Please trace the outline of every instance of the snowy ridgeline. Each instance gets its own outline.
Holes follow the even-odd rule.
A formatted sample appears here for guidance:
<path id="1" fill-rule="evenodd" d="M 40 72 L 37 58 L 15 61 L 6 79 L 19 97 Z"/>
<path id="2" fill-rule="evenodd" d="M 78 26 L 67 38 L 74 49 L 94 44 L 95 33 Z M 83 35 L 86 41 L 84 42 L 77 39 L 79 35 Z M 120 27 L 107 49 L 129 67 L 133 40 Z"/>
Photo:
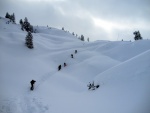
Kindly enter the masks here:
<path id="1" fill-rule="evenodd" d="M 21 30 L 21 26 L 17 24 L 11 24 L 13 23 L 6 24 L 7 19 L 1 18 L 0 23 L 0 64 L 0 113 L 149 113 L 150 99 L 150 87 L 150 40 L 144 40 L 132 42 L 116 41 L 117 42 L 106 41 L 86 42 L 82 42 L 72 35 L 64 31 L 52 28 L 51 30 L 46 27 L 35 27 L 38 31 L 38 33 L 32 33 L 33 37 L 33 42 L 34 48 L 30 49 L 25 46 L 25 39 L 27 32 Z M 87 84 L 94 81 L 95 85 L 100 85 L 96 90 L 88 90 Z M 32 79 L 36 80 L 34 91 L 30 91 L 30 82 Z M 58 65 L 62 65 L 61 71 L 58 71 Z M 65 67 L 63 66 L 64 62 L 68 65 Z M 79 51 L 75 55 L 75 50 Z M 70 54 L 73 54 L 73 58 L 71 58 Z"/>

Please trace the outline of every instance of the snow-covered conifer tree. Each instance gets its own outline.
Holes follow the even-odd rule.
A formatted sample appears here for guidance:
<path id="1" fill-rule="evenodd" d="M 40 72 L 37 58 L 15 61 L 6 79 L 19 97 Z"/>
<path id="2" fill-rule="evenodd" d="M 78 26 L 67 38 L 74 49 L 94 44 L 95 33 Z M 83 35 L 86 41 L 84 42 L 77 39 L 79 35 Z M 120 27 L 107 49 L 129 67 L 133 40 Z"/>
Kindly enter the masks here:
<path id="1" fill-rule="evenodd" d="M 75 34 L 73 31 L 72 35 L 74 36 Z"/>
<path id="2" fill-rule="evenodd" d="M 30 31 L 30 23 L 28 21 L 27 17 L 25 17 L 23 27 L 24 25 L 24 28 L 27 32 Z"/>
<path id="3" fill-rule="evenodd" d="M 21 18 L 20 20 L 20 24 L 22 25 L 23 24 L 23 20 Z"/>
<path id="4" fill-rule="evenodd" d="M 9 18 L 10 20 L 10 15 L 7 11 L 5 18 Z"/>
<path id="5" fill-rule="evenodd" d="M 14 24 L 15 22 L 15 14 L 13 12 L 12 16 L 12 20 Z"/>
<path id="6" fill-rule="evenodd" d="M 84 41 L 84 37 L 85 36 L 81 35 L 81 41 Z"/>
<path id="7" fill-rule="evenodd" d="M 135 31 L 133 34 L 135 35 L 134 39 L 137 40 L 142 40 L 142 39 L 141 35 L 139 31 Z"/>
<path id="8" fill-rule="evenodd" d="M 30 31 L 29 31 L 26 37 L 26 43 L 25 43 L 28 48 L 32 49 L 33 47 L 33 37 Z"/>
<path id="9" fill-rule="evenodd" d="M 87 39 L 88 43 L 89 41 L 89 36 Z"/>

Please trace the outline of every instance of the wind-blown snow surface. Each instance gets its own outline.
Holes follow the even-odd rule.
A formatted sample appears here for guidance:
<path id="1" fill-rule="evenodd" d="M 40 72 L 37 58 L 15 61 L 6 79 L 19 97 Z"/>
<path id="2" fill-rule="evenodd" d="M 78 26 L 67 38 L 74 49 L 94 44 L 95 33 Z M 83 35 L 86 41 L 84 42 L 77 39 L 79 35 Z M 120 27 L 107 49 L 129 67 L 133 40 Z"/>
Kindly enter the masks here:
<path id="1" fill-rule="evenodd" d="M 0 21 L 0 52 L 1 50 L 0 59 L 0 113 L 150 113 L 150 40 L 144 40 L 132 42 L 123 42 L 99 41 L 87 43 L 88 42 L 82 42 L 70 34 L 64 31 L 52 28 L 50 29 L 46 27 L 35 27 L 39 33 L 33 33 L 33 41 L 34 49 L 28 49 L 25 45 L 26 32 L 20 30 L 20 25 L 10 23 L 6 25 L 7 19 L 1 18 Z M 97 90 L 91 91 L 88 90 L 87 84 L 95 80 L 95 84 L 99 84 L 100 86 Z M 34 91 L 30 91 L 30 82 L 32 79 L 36 80 Z M 64 61 L 67 63 L 67 67 L 63 67 L 60 71 L 56 70 L 59 64 L 63 65 Z M 75 49 L 79 50 L 77 54 L 73 53 Z M 70 54 L 74 55 L 74 59 L 70 58 Z"/>

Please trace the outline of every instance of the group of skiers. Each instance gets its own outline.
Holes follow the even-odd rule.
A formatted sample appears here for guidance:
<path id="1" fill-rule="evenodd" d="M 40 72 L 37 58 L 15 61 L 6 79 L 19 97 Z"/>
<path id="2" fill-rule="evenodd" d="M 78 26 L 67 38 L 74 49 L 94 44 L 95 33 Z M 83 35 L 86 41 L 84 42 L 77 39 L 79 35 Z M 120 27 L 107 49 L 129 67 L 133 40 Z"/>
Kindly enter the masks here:
<path id="1" fill-rule="evenodd" d="M 89 82 L 88 86 L 87 84 L 89 90 L 94 90 L 100 87 L 98 86 L 100 85 L 94 85 L 94 80 L 92 84 Z M 30 91 L 31 89 L 33 92 L 34 88 L 34 84 L 36 81 L 35 80 L 32 80 L 30 81 L 31 85 Z M 61 70 L 61 65 L 58 66 L 58 71 Z M 64 61 L 64 67 L 68 66 L 67 65 Z M 71 58 L 73 58 L 73 54 L 71 54 Z M 77 50 L 75 50 L 75 55 L 77 52 Z"/>
<path id="2" fill-rule="evenodd" d="M 88 90 L 94 90 L 100 87 L 98 86 L 100 85 L 94 85 L 94 80 L 92 84 L 89 82 L 90 83 L 86 86 L 88 86 Z"/>
<path id="3" fill-rule="evenodd" d="M 61 70 L 61 65 L 58 66 L 58 71 Z M 64 63 L 64 67 L 68 66 L 66 65 L 68 64 Z"/>
<path id="4" fill-rule="evenodd" d="M 58 71 L 60 71 L 62 67 L 60 64 L 58 67 Z M 64 67 L 68 66 L 67 65 L 64 61 Z M 73 54 L 71 54 L 71 58 L 74 58 Z M 75 54 L 77 54 L 77 50 L 75 50 Z"/>
<path id="5" fill-rule="evenodd" d="M 32 90 L 33 92 L 34 88 L 34 83 L 37 81 L 33 80 L 32 80 L 30 81 L 31 85 L 30 90 Z M 58 71 L 61 70 L 61 65 L 58 66 Z M 68 66 L 67 65 L 64 61 L 64 67 Z M 71 58 L 73 58 L 73 54 L 71 54 Z M 77 52 L 77 50 L 75 50 L 75 55 Z"/>

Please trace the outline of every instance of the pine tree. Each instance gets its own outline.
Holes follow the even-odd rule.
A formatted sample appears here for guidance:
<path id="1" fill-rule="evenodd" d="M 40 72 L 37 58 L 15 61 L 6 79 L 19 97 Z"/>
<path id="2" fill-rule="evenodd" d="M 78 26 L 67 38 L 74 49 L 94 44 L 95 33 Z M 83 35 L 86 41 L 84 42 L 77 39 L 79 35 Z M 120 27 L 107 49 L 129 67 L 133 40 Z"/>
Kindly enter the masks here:
<path id="1" fill-rule="evenodd" d="M 89 41 L 89 36 L 87 39 L 88 43 Z"/>
<path id="2" fill-rule="evenodd" d="M 32 49 L 33 47 L 33 37 L 30 31 L 29 31 L 26 37 L 26 43 L 25 43 L 28 48 Z"/>
<path id="3" fill-rule="evenodd" d="M 34 30 L 33 31 L 33 26 L 29 23 L 27 17 L 25 17 L 23 25 L 23 27 L 28 33 L 30 31 L 32 34 Z"/>
<path id="4" fill-rule="evenodd" d="M 84 41 L 84 37 L 85 36 L 81 35 L 81 41 Z"/>
<path id="5" fill-rule="evenodd" d="M 23 27 L 24 25 L 24 29 L 28 32 L 30 28 L 30 23 L 28 21 L 27 17 L 25 17 Z"/>
<path id="6" fill-rule="evenodd" d="M 5 18 L 6 18 L 10 19 L 10 15 L 7 11 Z"/>
<path id="7" fill-rule="evenodd" d="M 20 20 L 20 24 L 22 25 L 23 24 L 23 20 L 21 18 Z"/>
<path id="8" fill-rule="evenodd" d="M 21 30 L 24 31 L 24 24 L 22 23 L 24 23 L 22 19 L 20 19 Z"/>
<path id="9" fill-rule="evenodd" d="M 14 24 L 15 22 L 15 17 L 14 12 L 12 15 L 11 14 L 9 18 L 11 22 L 12 21 Z"/>
<path id="10" fill-rule="evenodd" d="M 13 23 L 15 23 L 15 14 L 13 12 L 12 19 Z"/>
<path id="11" fill-rule="evenodd" d="M 21 30 L 24 31 L 24 28 L 23 21 L 24 20 L 20 19 Z"/>
<path id="12" fill-rule="evenodd" d="M 135 35 L 134 39 L 137 40 L 142 40 L 142 39 L 141 35 L 139 31 L 135 31 L 133 34 Z"/>
<path id="13" fill-rule="evenodd" d="M 6 18 L 10 19 L 10 23 L 12 20 L 14 24 L 15 22 L 15 16 L 14 12 L 11 16 L 7 11 L 5 18 Z"/>

